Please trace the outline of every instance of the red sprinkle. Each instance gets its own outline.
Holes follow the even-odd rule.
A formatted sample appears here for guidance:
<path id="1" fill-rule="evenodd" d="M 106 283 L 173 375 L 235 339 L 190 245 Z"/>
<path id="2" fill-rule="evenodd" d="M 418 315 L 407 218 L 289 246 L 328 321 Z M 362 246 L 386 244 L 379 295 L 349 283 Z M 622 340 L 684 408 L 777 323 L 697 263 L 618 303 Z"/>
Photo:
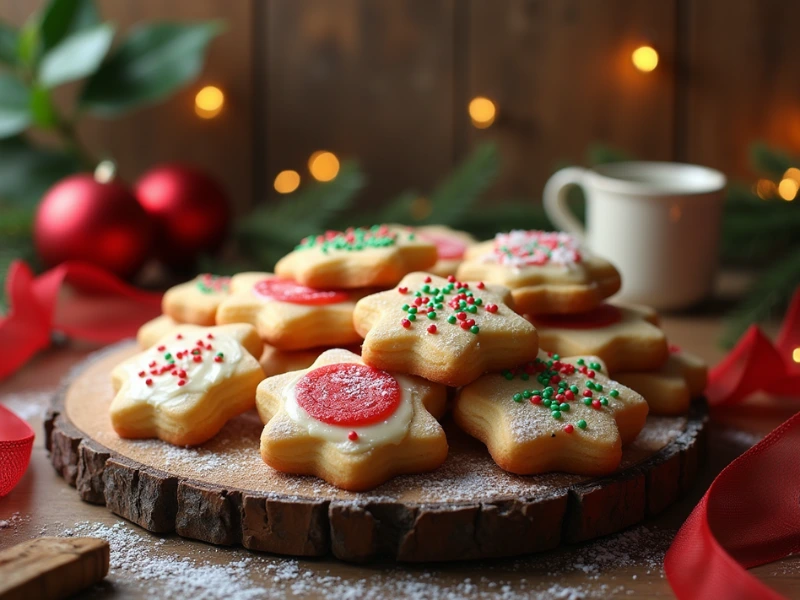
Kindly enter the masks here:
<path id="1" fill-rule="evenodd" d="M 410 328 L 411 324 L 411 322 L 407 319 L 402 319 L 401 324 L 403 327 L 407 329 Z"/>
<path id="2" fill-rule="evenodd" d="M 183 339 L 183 338 L 182 334 L 177 334 L 176 339 Z"/>
<path id="3" fill-rule="evenodd" d="M 196 355 L 193 357 L 193 361 L 197 363 L 202 362 L 203 359 L 202 358 L 200 355 Z"/>
<path id="4" fill-rule="evenodd" d="M 557 375 L 553 375 L 550 379 L 550 383 L 552 384 L 556 384 L 560 382 L 561 380 L 561 378 Z"/>
<path id="5" fill-rule="evenodd" d="M 458 320 L 466 320 L 466 313 L 462 312 L 458 312 L 456 316 Z"/>
<path id="6" fill-rule="evenodd" d="M 163 351 L 167 348 L 163 345 L 159 345 L 157 349 L 159 351 Z"/>
<path id="7" fill-rule="evenodd" d="M 209 333 L 208 335 L 207 333 L 207 339 L 214 339 L 214 338 L 213 334 Z"/>
<path id="8" fill-rule="evenodd" d="M 568 424 L 564 426 L 563 430 L 568 434 L 573 432 L 574 431 L 574 427 L 572 424 Z"/>
<path id="9" fill-rule="evenodd" d="M 451 274 L 447 276 L 447 281 L 451 283 L 453 283 L 456 281 L 455 276 Z"/>
<path id="10" fill-rule="evenodd" d="M 583 391 L 583 396 L 588 398 L 593 396 L 592 391 L 587 389 Z"/>
<path id="11" fill-rule="evenodd" d="M 568 399 L 566 400 L 570 401 L 574 400 L 574 393 L 570 390 L 566 390 L 564 393 L 564 396 Z"/>
<path id="12" fill-rule="evenodd" d="M 594 378 L 595 376 L 595 371 L 591 370 L 590 370 L 585 374 L 590 378 Z"/>
<path id="13" fill-rule="evenodd" d="M 153 383 L 152 379 L 149 378 L 145 380 L 146 385 L 151 386 Z"/>
<path id="14" fill-rule="evenodd" d="M 182 378 L 186 378 L 187 376 L 186 371 L 184 370 L 180 370 L 178 373 L 178 375 Z"/>
<path id="15" fill-rule="evenodd" d="M 401 294 L 405 294 L 408 292 L 408 288 L 404 286 L 398 288 L 398 292 Z"/>
<path id="16" fill-rule="evenodd" d="M 426 276 L 424 279 L 424 282 L 427 283 L 431 283 L 432 280 L 430 276 Z"/>
<path id="17" fill-rule="evenodd" d="M 184 379 L 180 379 L 177 383 L 178 386 L 182 386 L 185 385 L 186 381 Z"/>
<path id="18" fill-rule="evenodd" d="M 348 435 L 348 439 L 352 441 L 357 441 L 359 438 L 358 433 L 354 431 L 350 431 Z"/>
<path id="19" fill-rule="evenodd" d="M 592 400 L 592 406 L 596 409 L 600 409 L 601 405 L 600 401 L 596 399 Z"/>
<path id="20" fill-rule="evenodd" d="M 215 356 L 214 359 L 214 361 L 219 363 L 223 361 L 222 357 L 218 356 Z"/>
<path id="21" fill-rule="evenodd" d="M 469 329 L 471 326 L 465 321 L 464 321 L 460 323 L 461 328 L 464 330 L 469 330 Z"/>
<path id="22" fill-rule="evenodd" d="M 480 281 L 482 282 L 478 282 L 477 287 L 479 289 L 484 289 L 485 287 L 485 286 L 484 282 Z"/>
<path id="23" fill-rule="evenodd" d="M 437 333 L 437 327 L 435 324 L 431 324 L 427 329 L 427 332 L 431 334 L 433 334 Z"/>
<path id="24" fill-rule="evenodd" d="M 140 371 L 138 374 L 139 377 L 145 377 L 145 371 Z"/>
<path id="25" fill-rule="evenodd" d="M 486 307 L 486 311 L 493 314 L 497 312 L 498 308 L 497 305 L 493 304 L 487 304 Z"/>
<path id="26" fill-rule="evenodd" d="M 564 394 L 557 394 L 555 397 L 555 398 L 559 403 L 563 403 L 564 402 L 566 398 Z"/>
<path id="27" fill-rule="evenodd" d="M 535 395 L 530 398 L 530 402 L 534 404 L 541 404 L 542 400 L 541 396 L 537 395 Z"/>

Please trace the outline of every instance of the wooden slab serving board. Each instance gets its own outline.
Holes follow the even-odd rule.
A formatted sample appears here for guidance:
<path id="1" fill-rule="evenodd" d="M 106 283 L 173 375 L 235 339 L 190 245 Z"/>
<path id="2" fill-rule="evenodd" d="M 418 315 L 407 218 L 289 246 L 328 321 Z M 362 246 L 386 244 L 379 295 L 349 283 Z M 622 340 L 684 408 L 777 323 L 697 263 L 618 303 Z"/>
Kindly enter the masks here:
<path id="1" fill-rule="evenodd" d="M 169 532 L 219 545 L 241 545 L 250 549 L 297 556 L 333 555 L 349 562 L 386 558 L 402 561 L 436 561 L 508 556 L 547 550 L 563 543 L 579 542 L 618 531 L 665 509 L 692 483 L 703 451 L 707 416 L 706 402 L 696 402 L 684 417 L 649 417 L 644 431 L 624 450 L 621 468 L 612 477 L 594 478 L 558 473 L 526 477 L 505 473 L 494 464 L 483 445 L 459 431 L 447 416 L 443 423 L 451 450 L 444 465 L 432 473 L 397 477 L 369 492 L 356 493 L 340 490 L 315 477 L 286 475 L 268 468 L 259 457 L 259 438 L 262 427 L 254 410 L 233 420 L 212 440 L 199 448 L 178 448 L 157 440 L 122 440 L 113 432 L 107 412 L 113 396 L 109 373 L 114 365 L 138 351 L 133 342 L 122 342 L 92 355 L 79 365 L 62 384 L 45 424 L 48 450 L 54 467 L 86 502 L 106 505 L 113 512 L 153 532 Z"/>

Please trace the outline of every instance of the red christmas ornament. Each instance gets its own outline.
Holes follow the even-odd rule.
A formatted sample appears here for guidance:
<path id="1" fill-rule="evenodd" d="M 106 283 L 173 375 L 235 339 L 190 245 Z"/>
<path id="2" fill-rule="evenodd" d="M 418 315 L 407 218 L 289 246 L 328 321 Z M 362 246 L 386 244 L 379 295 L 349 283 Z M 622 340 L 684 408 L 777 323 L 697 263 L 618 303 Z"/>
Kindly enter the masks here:
<path id="1" fill-rule="evenodd" d="M 63 179 L 47 192 L 38 206 L 34 226 L 34 241 L 39 256 L 49 267 L 71 260 L 85 261 L 105 269 L 121 277 L 130 277 L 142 266 L 149 253 L 152 237 L 152 225 L 147 215 L 131 192 L 123 185 L 114 181 L 99 181 L 90 174 L 78 174 Z"/>
<path id="2" fill-rule="evenodd" d="M 168 265 L 178 267 L 188 267 L 201 252 L 215 251 L 225 239 L 231 217 L 229 202 L 222 188 L 210 177 L 198 169 L 178 164 L 165 164 L 146 172 L 136 183 L 135 194 L 144 210 L 150 215 L 157 227 L 158 256 Z"/>

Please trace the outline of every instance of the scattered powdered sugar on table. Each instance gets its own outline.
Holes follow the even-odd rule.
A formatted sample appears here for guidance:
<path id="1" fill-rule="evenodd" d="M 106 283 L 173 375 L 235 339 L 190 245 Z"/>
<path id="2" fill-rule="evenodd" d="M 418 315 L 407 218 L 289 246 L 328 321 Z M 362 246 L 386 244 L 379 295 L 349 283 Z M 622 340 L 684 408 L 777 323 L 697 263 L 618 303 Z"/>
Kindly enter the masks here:
<path id="1" fill-rule="evenodd" d="M 3 397 L 2 403 L 9 409 L 22 419 L 28 421 L 37 418 L 44 418 L 45 414 L 51 403 L 53 396 L 53 392 L 23 392 L 21 393 L 8 394 Z"/>
<path id="2" fill-rule="evenodd" d="M 325 561 L 291 559 L 227 548 L 216 549 L 223 558 L 220 564 L 191 556 L 201 550 L 205 555 L 207 546 L 175 538 L 161 539 L 120 521 L 112 525 L 84 522 L 62 532 L 63 536 L 93 536 L 108 539 L 111 549 L 109 580 L 117 591 L 131 585 L 150 596 L 162 596 L 167 589 L 172 597 L 191 597 L 195 600 L 241 600 L 312 596 L 350 600 L 373 597 L 380 597 L 458 600 L 470 598 L 515 600 L 525 598 L 551 598 L 571 600 L 625 595 L 632 592 L 623 583 L 637 578 L 629 569 L 646 570 L 647 574 L 661 572 L 661 564 L 674 532 L 640 527 L 582 546 L 565 548 L 526 558 L 445 565 L 415 566 L 384 564 L 361 566 Z M 107 592 L 102 583 L 94 589 L 98 596 Z M 602 573 L 606 583 L 598 582 Z M 483 575 L 474 575 L 478 568 Z"/>

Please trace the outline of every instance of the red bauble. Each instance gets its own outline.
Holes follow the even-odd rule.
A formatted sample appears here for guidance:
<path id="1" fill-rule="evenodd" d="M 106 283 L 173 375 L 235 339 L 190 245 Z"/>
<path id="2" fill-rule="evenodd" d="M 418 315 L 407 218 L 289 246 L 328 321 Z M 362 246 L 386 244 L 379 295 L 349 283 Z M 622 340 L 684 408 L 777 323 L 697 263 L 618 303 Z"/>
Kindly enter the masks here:
<path id="1" fill-rule="evenodd" d="M 154 221 L 157 227 L 157 254 L 168 266 L 187 267 L 202 252 L 215 251 L 225 239 L 231 216 L 229 202 L 222 188 L 210 177 L 198 169 L 178 164 L 166 164 L 150 170 L 136 182 L 135 193 L 141 205 Z"/>
<path id="2" fill-rule="evenodd" d="M 121 184 L 116 182 L 101 183 L 88 174 L 78 174 L 63 179 L 48 190 L 38 207 L 34 225 L 34 241 L 39 257 L 50 267 L 69 260 L 85 261 L 106 269 L 122 277 L 128 277 L 136 273 L 148 256 L 152 239 L 152 226 L 150 220 L 131 192 Z"/>

